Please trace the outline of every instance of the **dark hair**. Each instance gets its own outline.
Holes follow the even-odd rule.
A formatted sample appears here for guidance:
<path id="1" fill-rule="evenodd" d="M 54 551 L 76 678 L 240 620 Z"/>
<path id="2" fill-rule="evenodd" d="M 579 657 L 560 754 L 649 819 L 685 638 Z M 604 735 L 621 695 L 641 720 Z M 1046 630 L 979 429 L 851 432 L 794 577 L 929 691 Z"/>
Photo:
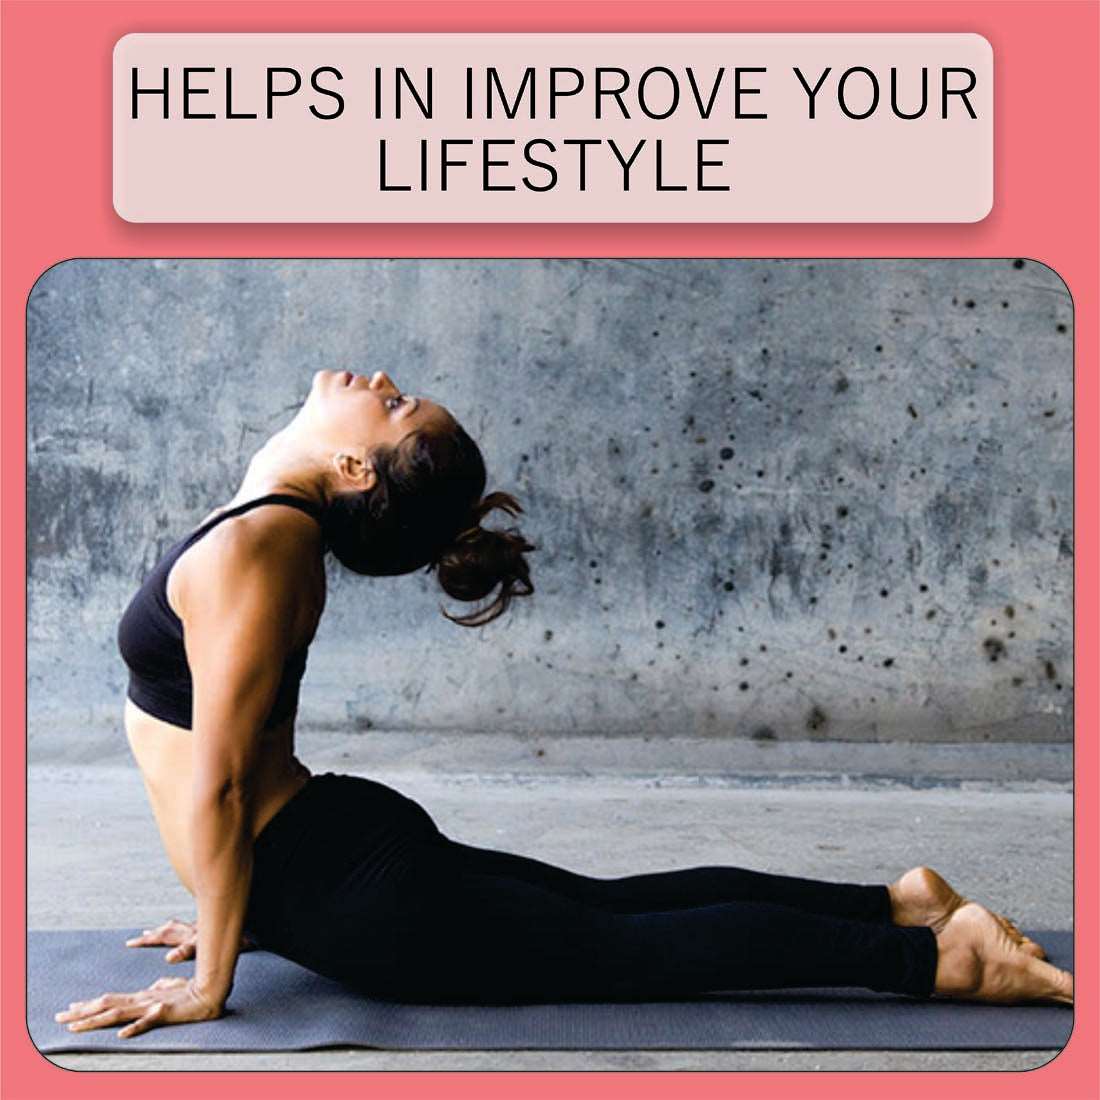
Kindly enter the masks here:
<path id="1" fill-rule="evenodd" d="M 514 527 L 506 530 L 481 528 L 480 521 L 497 507 L 514 517 L 523 510 L 511 495 L 497 491 L 481 499 L 487 481 L 484 461 L 476 443 L 457 422 L 449 431 L 413 431 L 394 446 L 380 446 L 369 454 L 377 477 L 370 491 L 335 494 L 326 503 L 321 523 L 327 549 L 348 568 L 365 575 L 400 575 L 425 567 L 436 572 L 439 583 L 448 595 L 463 602 L 484 599 L 499 585 L 495 599 L 488 605 L 464 616 L 443 615 L 462 626 L 481 626 L 504 612 L 515 595 L 531 595 L 533 587 L 524 553 L 536 549 Z"/>

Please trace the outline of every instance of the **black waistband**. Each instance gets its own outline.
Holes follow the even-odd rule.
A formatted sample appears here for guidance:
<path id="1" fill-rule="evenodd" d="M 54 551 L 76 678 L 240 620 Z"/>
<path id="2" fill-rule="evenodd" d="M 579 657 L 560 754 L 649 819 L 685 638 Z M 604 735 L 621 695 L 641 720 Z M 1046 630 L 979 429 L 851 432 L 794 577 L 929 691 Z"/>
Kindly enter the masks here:
<path id="1" fill-rule="evenodd" d="M 254 859 L 269 872 L 281 870 L 292 857 L 306 835 L 314 826 L 337 821 L 363 834 L 374 833 L 379 843 L 387 842 L 386 837 L 430 837 L 438 835 L 438 829 L 430 815 L 415 801 L 394 788 L 376 780 L 344 773 L 326 772 L 312 775 L 266 824 L 253 844 Z"/>
<path id="2" fill-rule="evenodd" d="M 311 804 L 318 798 L 324 798 L 326 791 L 341 776 L 332 772 L 311 775 L 304 785 L 286 802 L 266 824 L 254 841 L 253 852 L 256 860 L 276 858 L 281 864 L 292 855 L 296 843 L 301 837 L 305 819 L 308 815 Z"/>

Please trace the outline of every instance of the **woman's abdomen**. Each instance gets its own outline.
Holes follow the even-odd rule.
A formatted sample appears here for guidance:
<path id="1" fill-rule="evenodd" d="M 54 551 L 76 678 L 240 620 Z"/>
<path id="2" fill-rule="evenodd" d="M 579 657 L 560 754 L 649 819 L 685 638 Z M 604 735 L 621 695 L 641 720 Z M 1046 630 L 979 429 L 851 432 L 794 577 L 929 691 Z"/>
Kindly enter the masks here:
<path id="1" fill-rule="evenodd" d="M 125 709 L 125 727 L 130 747 L 140 771 L 167 856 L 183 885 L 193 894 L 191 827 L 192 772 L 194 736 L 192 731 L 167 723 L 144 712 L 127 698 Z M 295 758 L 292 751 L 293 723 L 289 719 L 285 725 L 264 732 L 265 744 L 253 782 L 252 801 L 254 811 L 252 834 L 254 839 L 284 804 L 291 799 L 309 777 L 309 770 Z"/>

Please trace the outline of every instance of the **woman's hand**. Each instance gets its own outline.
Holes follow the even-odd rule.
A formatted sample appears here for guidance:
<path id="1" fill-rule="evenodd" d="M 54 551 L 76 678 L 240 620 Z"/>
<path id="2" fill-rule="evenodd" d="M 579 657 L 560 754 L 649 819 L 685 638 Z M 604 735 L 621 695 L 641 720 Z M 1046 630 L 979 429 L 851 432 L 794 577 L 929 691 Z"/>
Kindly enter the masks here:
<path id="1" fill-rule="evenodd" d="M 198 937 L 197 922 L 188 922 L 172 918 L 156 928 L 144 930 L 142 934 L 126 941 L 126 946 L 136 947 L 155 946 L 171 946 L 172 950 L 166 953 L 165 960 L 171 963 L 181 962 L 195 957 Z M 255 949 L 256 945 L 246 934 L 242 934 L 240 948 L 241 952 Z"/>
<path id="2" fill-rule="evenodd" d="M 72 1003 L 68 1010 L 55 1014 L 55 1021 L 68 1024 L 68 1030 L 75 1032 L 110 1026 L 126 1021 L 131 1021 L 117 1033 L 119 1038 L 129 1038 L 157 1026 L 214 1019 L 221 1016 L 224 1005 L 203 992 L 193 980 L 180 977 L 165 977 L 157 980 L 145 989 L 134 993 L 108 993 L 92 1000 Z"/>

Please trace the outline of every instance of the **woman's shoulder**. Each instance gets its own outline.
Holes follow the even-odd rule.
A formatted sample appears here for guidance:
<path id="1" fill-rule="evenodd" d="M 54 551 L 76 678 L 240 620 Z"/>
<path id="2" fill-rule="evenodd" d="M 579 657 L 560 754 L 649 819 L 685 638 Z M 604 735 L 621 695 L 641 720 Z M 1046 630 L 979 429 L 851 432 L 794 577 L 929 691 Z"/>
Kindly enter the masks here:
<path id="1" fill-rule="evenodd" d="M 172 569 L 169 599 L 185 612 L 190 592 L 201 592 L 204 603 L 221 594 L 228 603 L 245 588 L 268 592 L 273 599 L 312 595 L 316 580 L 323 584 L 322 543 L 318 523 L 302 511 L 287 507 L 264 507 L 231 517 L 220 523 L 187 549 Z"/>
<path id="2" fill-rule="evenodd" d="M 211 556 L 237 560 L 238 564 L 254 559 L 269 559 L 276 565 L 291 559 L 317 554 L 321 543 L 320 527 L 316 519 L 297 508 L 272 502 L 263 508 L 258 507 L 228 518 L 211 529 L 193 548 L 197 550 L 205 545 L 211 549 Z"/>

